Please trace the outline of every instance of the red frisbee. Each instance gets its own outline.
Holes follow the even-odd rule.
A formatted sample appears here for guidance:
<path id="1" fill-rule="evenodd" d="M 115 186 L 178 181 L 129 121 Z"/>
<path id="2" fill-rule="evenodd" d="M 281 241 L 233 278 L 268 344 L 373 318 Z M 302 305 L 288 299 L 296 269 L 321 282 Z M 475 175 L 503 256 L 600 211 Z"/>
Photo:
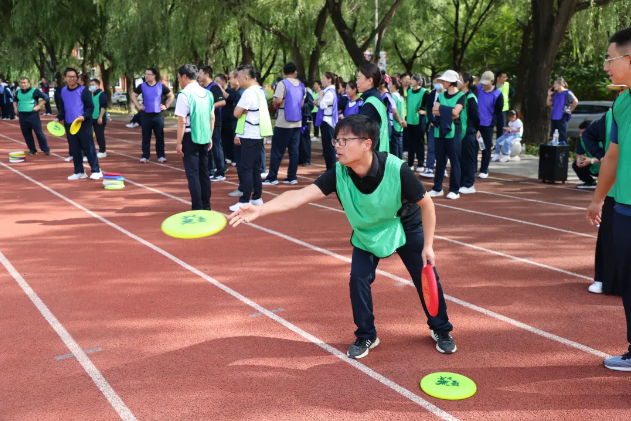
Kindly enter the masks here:
<path id="1" fill-rule="evenodd" d="M 103 175 L 106 176 L 118 177 L 122 177 L 123 175 L 118 173 L 104 172 Z"/>
<path id="2" fill-rule="evenodd" d="M 430 315 L 434 317 L 438 314 L 439 306 L 439 302 L 438 289 L 435 275 L 433 267 L 428 263 L 422 271 L 422 291 L 427 310 Z"/>

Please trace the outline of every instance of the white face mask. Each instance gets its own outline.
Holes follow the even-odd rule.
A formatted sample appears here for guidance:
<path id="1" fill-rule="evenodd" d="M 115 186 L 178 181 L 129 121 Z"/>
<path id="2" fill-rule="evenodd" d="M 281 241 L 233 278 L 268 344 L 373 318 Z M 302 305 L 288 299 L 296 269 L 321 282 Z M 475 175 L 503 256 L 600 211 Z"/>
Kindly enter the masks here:
<path id="1" fill-rule="evenodd" d="M 443 87 L 441 83 L 436 83 L 432 86 L 434 86 L 434 89 L 438 90 L 436 91 L 440 91 L 444 88 Z"/>
<path id="2" fill-rule="evenodd" d="M 97 87 L 92 85 L 92 86 L 89 87 L 89 89 L 91 92 L 95 92 L 97 89 Z"/>

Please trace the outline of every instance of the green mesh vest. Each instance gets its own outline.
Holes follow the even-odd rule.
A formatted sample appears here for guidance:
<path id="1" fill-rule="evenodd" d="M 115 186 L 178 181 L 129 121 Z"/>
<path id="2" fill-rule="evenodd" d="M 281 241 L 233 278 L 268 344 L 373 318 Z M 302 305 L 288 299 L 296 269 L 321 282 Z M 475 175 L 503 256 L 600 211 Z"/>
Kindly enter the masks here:
<path id="1" fill-rule="evenodd" d="M 407 92 L 407 107 L 406 122 L 409 124 L 416 125 L 420 124 L 420 116 L 417 111 L 423 107 L 422 100 L 426 92 L 426 88 L 422 88 L 416 93 L 413 92 L 412 88 L 409 88 Z"/>
<path id="2" fill-rule="evenodd" d="M 368 103 L 374 106 L 377 111 L 379 115 L 381 120 L 380 131 L 380 139 L 378 151 L 383 152 L 389 152 L 389 124 L 386 106 L 384 105 L 382 101 L 371 95 L 364 103 L 364 105 Z"/>
<path id="3" fill-rule="evenodd" d="M 400 218 L 397 214 L 402 205 L 401 198 L 401 182 L 400 173 L 402 161 L 395 156 L 388 154 L 386 161 L 383 179 L 372 194 L 363 194 L 355 186 L 348 172 L 348 168 L 337 162 L 336 167 L 336 186 L 337 193 L 353 231 L 351 242 L 355 247 L 369 252 L 380 258 L 388 257 L 406 243 L 406 237 Z"/>
<path id="4" fill-rule="evenodd" d="M 96 95 L 92 95 L 92 100 L 94 105 L 94 109 L 92 117 L 95 121 L 99 119 L 100 113 L 100 109 L 101 111 L 99 99 L 103 92 L 101 91 Z"/>
<path id="5" fill-rule="evenodd" d="M 617 169 L 615 199 L 617 203 L 631 206 L 631 90 L 627 90 L 616 100 L 613 106 L 613 117 L 618 129 L 618 138 L 619 156 Z"/>
<path id="6" fill-rule="evenodd" d="M 440 105 L 446 106 L 448 107 L 455 108 L 459 99 L 465 94 L 461 92 L 456 93 L 452 98 L 448 99 L 445 97 L 446 91 L 442 91 L 444 92 L 440 93 L 438 98 Z M 451 129 L 449 133 L 444 138 L 453 138 L 455 135 L 455 125 L 453 120 L 451 124 Z M 440 138 L 440 130 L 437 126 L 434 129 L 434 134 L 435 138 Z"/>
<path id="7" fill-rule="evenodd" d="M 397 110 L 400 119 L 403 119 L 403 99 L 399 100 L 395 95 L 392 95 L 394 101 L 396 105 Z M 395 120 L 397 119 L 393 119 L 393 130 L 398 133 L 399 133 L 403 131 L 403 127 Z"/>
<path id="8" fill-rule="evenodd" d="M 35 105 L 36 100 L 32 97 L 35 89 L 31 87 L 30 90 L 25 93 L 24 94 L 20 88 L 17 93 L 18 101 L 18 112 L 32 112 Z"/>
<path id="9" fill-rule="evenodd" d="M 461 125 L 461 137 L 463 138 L 466 134 L 467 129 L 468 125 L 468 112 L 469 114 L 468 106 L 469 98 L 473 98 L 477 104 L 477 101 L 478 103 L 477 97 L 470 91 L 465 94 L 465 105 L 460 115 Z"/>
<path id="10" fill-rule="evenodd" d="M 210 91 L 204 89 L 203 96 L 197 94 L 189 91 L 182 90 L 179 94 L 185 95 L 188 100 L 190 121 L 191 135 L 192 141 L 197 144 L 210 144 L 212 133 L 210 126 L 211 116 L 214 111 L 214 99 Z"/>

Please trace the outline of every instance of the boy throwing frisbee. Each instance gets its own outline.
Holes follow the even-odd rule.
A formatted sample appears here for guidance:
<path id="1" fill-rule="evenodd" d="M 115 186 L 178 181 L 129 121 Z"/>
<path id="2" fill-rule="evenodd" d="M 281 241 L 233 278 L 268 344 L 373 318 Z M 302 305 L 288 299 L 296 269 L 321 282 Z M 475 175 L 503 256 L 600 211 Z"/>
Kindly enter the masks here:
<path id="1" fill-rule="evenodd" d="M 355 332 L 356 339 L 347 352 L 348 357 L 358 359 L 367 356 L 370 350 L 379 345 L 374 319 L 371 287 L 380 258 L 387 258 L 396 252 L 404 263 L 415 285 L 438 352 L 450 354 L 456 352 L 456 346 L 450 333 L 454 327 L 449 321 L 442 289 L 438 280 L 439 312 L 434 318 L 428 313 L 421 286 L 422 269 L 428 262 L 435 267 L 433 242 L 436 219 L 434 205 L 422 184 L 410 168 L 394 155 L 374 150 L 380 139 L 380 127 L 368 117 L 361 115 L 353 115 L 340 121 L 335 129 L 335 137 L 332 141 L 335 147 L 338 160 L 337 164 L 321 176 L 311 185 L 302 189 L 288 191 L 261 206 L 245 205 L 229 216 L 230 223 L 234 228 L 241 223 L 249 223 L 260 217 L 292 210 L 336 192 L 353 230 L 351 241 L 353 249 L 350 283 L 350 291 L 354 322 L 358 328 Z"/>

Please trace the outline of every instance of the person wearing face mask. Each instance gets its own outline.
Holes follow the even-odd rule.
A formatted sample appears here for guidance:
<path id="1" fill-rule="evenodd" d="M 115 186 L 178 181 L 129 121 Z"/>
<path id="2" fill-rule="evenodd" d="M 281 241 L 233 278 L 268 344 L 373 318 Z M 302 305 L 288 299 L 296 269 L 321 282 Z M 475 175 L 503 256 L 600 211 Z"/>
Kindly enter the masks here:
<path id="1" fill-rule="evenodd" d="M 427 131 L 427 154 L 425 167 L 425 171 L 421 173 L 421 176 L 428 178 L 433 178 L 434 176 L 435 159 L 436 159 L 434 129 L 431 124 L 428 124 Z M 425 109 L 427 116 L 432 116 L 434 106 L 438 101 L 438 97 L 443 90 L 443 86 L 438 79 L 443 75 L 438 74 L 433 81 L 433 90 L 426 96 Z"/>
<path id="2" fill-rule="evenodd" d="M 93 119 L 92 122 L 95 135 L 99 148 L 97 155 L 98 158 L 103 158 L 107 157 L 105 135 L 105 129 L 107 122 L 107 96 L 100 88 L 100 80 L 95 78 L 90 81 L 90 86 L 89 88 L 92 94 L 92 98 L 94 105 Z"/>

